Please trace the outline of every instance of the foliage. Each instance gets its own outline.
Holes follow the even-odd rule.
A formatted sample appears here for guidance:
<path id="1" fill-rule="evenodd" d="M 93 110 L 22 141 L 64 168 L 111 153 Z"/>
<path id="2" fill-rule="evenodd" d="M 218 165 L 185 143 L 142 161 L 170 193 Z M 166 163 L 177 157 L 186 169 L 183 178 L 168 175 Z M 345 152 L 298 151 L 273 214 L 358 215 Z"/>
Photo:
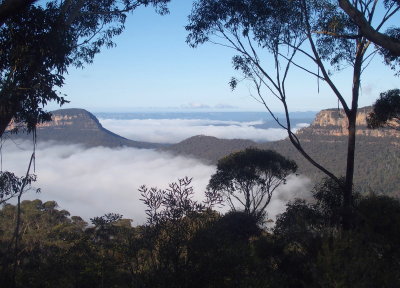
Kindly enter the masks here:
<path id="1" fill-rule="evenodd" d="M 64 77 L 70 66 L 82 67 L 93 62 L 95 55 L 99 53 L 102 47 L 110 48 L 114 46 L 113 38 L 123 32 L 127 14 L 140 6 L 154 5 L 162 14 L 167 12 L 165 5 L 169 0 L 158 0 L 136 1 L 127 0 L 121 1 L 110 1 L 106 0 L 96 1 L 75 1 L 71 0 L 59 1 L 52 0 L 38 5 L 30 4 L 20 11 L 9 16 L 0 27 L 0 116 L 1 120 L 0 131 L 0 137 L 13 117 L 15 122 L 25 122 L 29 131 L 39 122 L 50 120 L 50 114 L 43 109 L 48 102 L 54 101 L 61 105 L 67 102 L 64 97 L 56 90 L 64 85 Z"/>
<path id="2" fill-rule="evenodd" d="M 12 198 L 17 196 L 21 191 L 21 189 L 25 191 L 32 189 L 31 184 L 36 181 L 36 175 L 32 174 L 28 175 L 25 177 L 17 177 L 14 173 L 6 171 L 0 171 L 0 205 L 6 202 Z M 40 189 L 36 189 L 36 193 L 40 193 Z"/>
<path id="3" fill-rule="evenodd" d="M 252 239 L 260 235 L 261 230 L 258 226 L 258 219 L 251 215 L 241 212 L 235 212 L 231 211 L 223 216 L 209 223 L 199 230 L 191 240 L 188 249 L 189 273 L 190 279 L 199 279 L 190 285 L 190 287 L 250 287 L 250 283 L 255 282 L 257 275 L 257 271 L 252 254 Z"/>
<path id="4" fill-rule="evenodd" d="M 132 226 L 131 221 L 113 213 L 93 218 L 90 226 L 79 216 L 70 216 L 68 211 L 59 209 L 54 201 L 43 202 L 39 200 L 21 202 L 22 211 L 20 252 L 17 273 L 17 287 L 210 287 L 395 287 L 399 286 L 400 252 L 398 241 L 400 234 L 400 203 L 398 199 L 381 196 L 360 197 L 354 203 L 354 226 L 348 232 L 337 229 L 337 221 L 331 221 L 332 217 L 340 217 L 337 200 L 344 201 L 342 196 L 333 197 L 327 193 L 329 189 L 337 189 L 331 180 L 315 188 L 316 200 L 311 203 L 300 199 L 289 203 L 286 210 L 278 219 L 274 229 L 267 231 L 258 225 L 258 218 L 242 212 L 228 212 L 224 216 L 207 210 L 176 220 L 175 226 L 164 224 L 156 229 L 157 225 Z M 0 211 L 0 287 L 10 287 L 10 272 L 13 253 L 10 249 L 14 231 L 12 224 L 16 216 L 16 206 L 7 203 Z M 173 230 L 182 227 L 179 235 Z"/>
<path id="5" fill-rule="evenodd" d="M 221 203 L 221 199 L 217 193 L 205 192 L 206 200 L 205 198 L 202 204 L 193 199 L 194 193 L 193 187 L 191 185 L 192 178 L 185 177 L 180 179 L 176 182 L 169 184 L 169 188 L 163 190 L 156 187 L 148 188 L 144 185 L 139 188 L 139 192 L 141 193 L 143 203 L 147 206 L 146 212 L 148 224 L 152 225 L 163 224 L 167 222 L 175 222 L 180 220 L 193 214 L 200 213 L 212 208 L 212 207 Z"/>
<path id="6" fill-rule="evenodd" d="M 367 118 L 368 127 L 374 129 L 387 126 L 391 128 L 399 130 L 400 128 L 400 89 L 394 89 L 381 93 L 379 98 L 373 106 L 373 112 L 370 113 Z"/>
<path id="7" fill-rule="evenodd" d="M 179 179 L 177 182 L 170 183 L 168 188 L 164 190 L 154 187 L 150 189 L 143 185 L 139 190 L 142 196 L 142 200 L 147 207 L 146 211 L 147 217 L 147 228 L 145 232 L 145 236 L 149 241 L 149 249 L 152 256 L 149 264 L 153 271 L 151 287 L 163 287 L 164 283 L 169 283 L 174 287 L 185 287 L 187 284 L 186 272 L 188 269 L 188 256 L 187 246 L 190 240 L 201 227 L 216 217 L 216 214 L 210 209 L 221 202 L 218 194 L 210 192 L 205 193 L 205 198 L 201 204 L 193 199 L 194 191 L 191 185 L 192 179 L 187 177 Z"/>
<path id="8" fill-rule="evenodd" d="M 284 184 L 288 175 L 296 172 L 297 168 L 296 163 L 271 150 L 262 150 L 254 148 L 249 148 L 243 151 L 233 153 L 223 158 L 218 161 L 216 173 L 212 175 L 207 190 L 222 194 L 229 204 L 233 211 L 242 209 L 245 213 L 250 214 L 261 220 L 266 216 L 266 209 L 271 199 L 273 192 L 282 184 Z"/>

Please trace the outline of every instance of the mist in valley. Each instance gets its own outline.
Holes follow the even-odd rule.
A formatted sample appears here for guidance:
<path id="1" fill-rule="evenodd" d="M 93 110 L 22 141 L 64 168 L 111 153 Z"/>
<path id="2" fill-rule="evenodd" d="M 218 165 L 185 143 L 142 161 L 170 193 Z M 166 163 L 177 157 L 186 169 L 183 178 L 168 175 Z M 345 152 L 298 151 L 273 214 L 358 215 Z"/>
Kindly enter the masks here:
<path id="1" fill-rule="evenodd" d="M 81 145 L 67 145 L 56 142 L 42 142 L 38 139 L 34 172 L 38 177 L 34 187 L 41 188 L 41 193 L 27 192 L 22 198 L 26 200 L 39 198 L 44 201 L 53 200 L 57 202 L 61 209 L 65 209 L 73 215 L 79 215 L 88 221 L 90 218 L 112 212 L 121 214 L 126 218 L 133 219 L 133 224 L 143 224 L 145 220 L 145 206 L 140 199 L 138 188 L 142 185 L 163 189 L 168 188 L 168 184 L 186 176 L 193 179 L 192 184 L 194 188 L 196 200 L 202 200 L 208 182 L 217 167 L 197 159 L 149 149 L 140 149 L 124 147 L 118 148 L 97 147 L 87 148 Z M 164 143 L 176 143 L 193 135 L 204 134 L 218 137 L 247 138 L 256 141 L 265 136 L 264 140 L 282 139 L 284 134 L 282 129 L 258 129 L 251 126 L 259 122 L 244 122 L 188 119 L 128 120 L 102 119 L 101 123 L 113 132 L 134 140 Z M 308 197 L 312 182 L 304 176 L 290 176 L 286 185 L 282 185 L 275 193 L 268 209 L 268 218 L 275 219 L 276 215 L 283 212 L 287 203 L 297 197 Z M 22 141 L 6 141 L 3 147 L 2 168 L 13 172 L 20 176 L 25 174 L 33 147 L 32 142 Z M 227 211 L 229 206 L 223 206 L 219 211 Z"/>

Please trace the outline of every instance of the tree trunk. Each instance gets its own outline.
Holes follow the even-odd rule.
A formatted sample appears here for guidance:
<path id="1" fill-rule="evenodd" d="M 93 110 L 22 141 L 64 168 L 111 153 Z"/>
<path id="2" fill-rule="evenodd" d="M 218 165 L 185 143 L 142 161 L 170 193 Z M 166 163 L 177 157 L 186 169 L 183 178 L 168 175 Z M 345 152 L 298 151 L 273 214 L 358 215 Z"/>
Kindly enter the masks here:
<path id="1" fill-rule="evenodd" d="M 12 111 L 3 105 L 0 105 L 0 138 L 3 135 L 7 127 L 10 123 L 14 115 Z"/>
<path id="2" fill-rule="evenodd" d="M 355 156 L 355 151 L 356 129 L 356 122 L 357 108 L 356 110 L 352 110 L 348 119 L 349 124 L 348 129 L 348 133 L 347 160 L 346 171 L 345 184 L 343 192 L 343 228 L 346 230 L 350 229 L 352 220 L 351 214 L 353 202 L 352 204 L 353 183 Z"/>
<path id="3" fill-rule="evenodd" d="M 356 137 L 356 120 L 358 108 L 358 104 L 360 84 L 360 79 L 362 71 L 362 63 L 364 54 L 368 45 L 363 39 L 358 41 L 357 42 L 357 50 L 355 58 L 353 74 L 352 100 L 351 109 L 347 114 L 348 122 L 348 135 L 347 158 L 346 173 L 345 184 L 343 192 L 343 229 L 348 230 L 352 227 L 353 186 L 354 172 Z"/>

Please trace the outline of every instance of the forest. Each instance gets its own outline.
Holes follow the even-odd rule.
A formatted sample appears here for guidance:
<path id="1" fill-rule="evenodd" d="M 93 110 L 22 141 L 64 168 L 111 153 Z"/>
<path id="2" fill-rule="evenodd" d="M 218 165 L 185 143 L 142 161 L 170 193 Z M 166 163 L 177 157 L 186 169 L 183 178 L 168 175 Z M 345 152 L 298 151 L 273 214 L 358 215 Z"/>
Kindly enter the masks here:
<path id="1" fill-rule="evenodd" d="M 160 217 L 149 216 L 146 225 L 131 227 L 131 220 L 116 214 L 109 214 L 91 219 L 91 223 L 87 223 L 78 216 L 71 216 L 68 211 L 59 209 L 54 201 L 26 200 L 21 203 L 22 217 L 17 269 L 13 271 L 14 256 L 13 241 L 16 205 L 7 204 L 0 210 L 0 253 L 1 257 L 0 276 L 0 287 L 12 287 L 15 280 L 16 287 L 398 287 L 400 283 L 400 248 L 398 241 L 400 234 L 400 203 L 398 199 L 382 196 L 357 196 L 353 212 L 354 226 L 349 232 L 341 229 L 341 206 L 342 198 L 332 183 L 326 182 L 315 189 L 312 204 L 300 199 L 289 204 L 286 211 L 279 216 L 273 228 L 269 229 L 252 214 L 239 211 L 222 214 L 188 199 L 187 191 L 176 186 L 174 196 L 165 203 Z"/>
<path id="2" fill-rule="evenodd" d="M 142 186 L 137 190 L 146 208 L 147 223 L 133 227 L 131 220 L 114 213 L 91 218 L 90 223 L 59 208 L 55 201 L 23 200 L 24 193 L 31 189 L 37 177 L 32 173 L 35 157 L 34 147 L 25 176 L 17 176 L 11 171 L 0 171 L 0 287 L 17 287 L 400 287 L 400 203 L 398 198 L 380 195 L 382 191 L 358 191 L 355 187 L 354 175 L 361 169 L 368 169 L 357 164 L 356 120 L 363 76 L 373 58 L 380 58 L 398 77 L 400 58 L 400 29 L 396 20 L 400 7 L 400 0 L 287 0 L 195 0 L 186 27 L 188 45 L 194 48 L 207 43 L 220 45 L 237 53 L 232 59 L 233 68 L 243 76 L 230 79 L 229 84 L 233 90 L 243 81 L 252 84 L 252 95 L 287 134 L 292 147 L 311 165 L 326 177 L 312 189 L 312 200 L 293 199 L 272 224 L 268 216 L 268 205 L 279 186 L 285 185 L 288 175 L 298 172 L 297 163 L 274 151 L 250 148 L 227 155 L 219 160 L 201 201 L 195 200 L 192 179 L 184 177 L 164 188 Z M 50 101 L 62 105 L 68 102 L 66 95 L 59 93 L 69 70 L 91 64 L 102 49 L 115 47 L 114 38 L 124 32 L 126 17 L 137 8 L 150 6 L 161 15 L 168 13 L 169 0 L 96 0 L 5 0 L 0 2 L 0 135 L 3 141 L 9 133 L 30 132 L 36 145 L 36 125 L 52 118 L 45 108 Z M 330 167 L 319 162 L 325 155 L 312 155 L 292 128 L 288 99 L 290 89 L 286 89 L 293 69 L 298 69 L 305 75 L 325 85 L 344 112 L 348 125 L 348 133 L 340 149 L 344 159 Z M 399 89 L 381 93 L 384 102 L 392 101 L 384 96 L 393 94 L 395 101 L 385 106 L 382 120 L 378 109 L 371 117 L 371 127 L 385 125 L 399 119 Z M 343 93 L 334 74 L 346 68 L 350 70 L 351 89 Z M 280 120 L 271 109 L 270 98 L 278 102 L 285 116 Z M 373 180 L 375 187 L 390 179 Z M 6 127 L 15 122 L 15 129 L 8 131 Z M 228 212 L 218 212 L 221 206 L 228 207 Z M 382 162 L 391 161 L 390 157 L 382 156 Z"/>

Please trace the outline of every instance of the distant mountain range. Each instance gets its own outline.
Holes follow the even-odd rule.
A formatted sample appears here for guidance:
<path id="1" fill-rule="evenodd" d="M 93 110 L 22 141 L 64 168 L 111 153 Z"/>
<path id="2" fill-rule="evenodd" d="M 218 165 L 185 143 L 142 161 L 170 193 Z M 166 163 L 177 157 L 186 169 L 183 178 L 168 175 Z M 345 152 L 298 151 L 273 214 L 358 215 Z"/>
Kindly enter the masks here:
<path id="1" fill-rule="evenodd" d="M 37 129 L 38 141 L 45 141 L 52 140 L 67 144 L 72 143 L 81 144 L 87 147 L 101 146 L 110 147 L 119 147 L 123 146 L 148 149 L 160 149 L 171 153 L 198 158 L 206 162 L 214 164 L 222 157 L 236 151 L 242 150 L 248 147 L 258 147 L 264 149 L 273 149 L 285 156 L 296 161 L 299 167 L 299 172 L 317 181 L 324 176 L 300 155 L 288 139 L 273 142 L 259 143 L 249 140 L 237 139 L 229 140 L 206 136 L 194 136 L 176 144 L 170 145 L 133 141 L 120 136 L 102 127 L 102 126 L 94 115 L 82 109 L 64 109 L 51 112 L 53 121 L 39 125 Z M 360 109 L 357 119 L 358 128 L 357 135 L 355 182 L 356 188 L 365 193 L 372 192 L 400 196 L 400 132 L 392 129 L 385 129 L 371 130 L 366 127 L 366 117 L 371 108 L 365 107 Z M 310 126 L 299 130 L 297 134 L 305 150 L 318 162 L 337 175 L 345 174 L 347 135 L 346 127 L 347 123 L 342 111 L 337 109 L 328 109 L 319 112 Z M 23 138 L 32 137 L 28 135 L 18 134 L 12 137 Z"/>

